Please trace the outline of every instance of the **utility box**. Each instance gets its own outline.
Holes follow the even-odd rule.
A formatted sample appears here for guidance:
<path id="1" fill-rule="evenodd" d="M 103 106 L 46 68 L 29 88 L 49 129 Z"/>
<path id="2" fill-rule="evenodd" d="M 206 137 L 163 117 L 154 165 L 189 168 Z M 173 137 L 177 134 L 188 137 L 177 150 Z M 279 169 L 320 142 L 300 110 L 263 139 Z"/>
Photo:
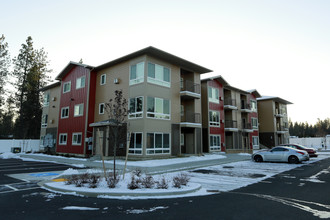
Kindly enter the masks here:
<path id="1" fill-rule="evenodd" d="M 12 153 L 20 153 L 21 151 L 21 147 L 12 147 L 11 150 Z"/>

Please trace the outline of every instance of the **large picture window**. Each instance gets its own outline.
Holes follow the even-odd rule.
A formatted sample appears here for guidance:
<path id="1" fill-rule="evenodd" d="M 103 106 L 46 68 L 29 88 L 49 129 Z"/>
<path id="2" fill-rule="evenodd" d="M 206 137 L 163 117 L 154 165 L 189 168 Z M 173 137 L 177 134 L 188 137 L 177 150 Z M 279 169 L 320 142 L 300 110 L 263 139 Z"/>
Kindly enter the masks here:
<path id="1" fill-rule="evenodd" d="M 170 87 L 170 69 L 166 67 L 157 64 L 149 63 L 148 64 L 148 82 L 151 83 L 163 86 Z"/>
<path id="2" fill-rule="evenodd" d="M 164 119 L 169 120 L 170 118 L 170 101 L 167 99 L 158 98 L 152 97 L 148 97 L 147 100 L 147 117 L 151 118 Z"/>
<path id="3" fill-rule="evenodd" d="M 221 150 L 220 143 L 220 135 L 210 135 L 210 150 Z"/>
<path id="4" fill-rule="evenodd" d="M 67 143 L 67 134 L 65 133 L 66 134 L 62 133 L 60 134 L 59 135 L 59 145 L 66 145 Z"/>
<path id="5" fill-rule="evenodd" d="M 72 136 L 72 145 L 81 145 L 82 141 L 82 133 L 73 133 Z"/>
<path id="6" fill-rule="evenodd" d="M 140 97 L 130 98 L 129 107 L 129 118 L 139 118 L 143 117 L 143 98 L 142 96 Z"/>
<path id="7" fill-rule="evenodd" d="M 66 93 L 71 91 L 71 81 L 67 82 L 66 81 L 63 85 L 63 93 Z"/>
<path id="8" fill-rule="evenodd" d="M 209 111 L 209 125 L 211 126 L 215 126 L 219 127 L 220 125 L 220 112 L 218 111 Z"/>
<path id="9" fill-rule="evenodd" d="M 129 150 L 129 154 L 142 154 L 142 133 L 132 133 L 131 136 L 131 138 Z"/>
<path id="10" fill-rule="evenodd" d="M 143 62 L 133 65 L 130 66 L 130 83 L 128 84 L 132 85 L 144 82 L 144 62 Z"/>
<path id="11" fill-rule="evenodd" d="M 75 118 L 77 116 L 82 116 L 83 115 L 84 105 L 85 104 L 77 104 L 79 105 L 75 105 L 74 108 L 74 114 Z"/>
<path id="12" fill-rule="evenodd" d="M 208 87 L 208 98 L 209 102 L 218 103 L 219 103 L 219 90 L 218 88 Z"/>
<path id="13" fill-rule="evenodd" d="M 170 135 L 167 133 L 147 133 L 147 154 L 169 154 L 170 152 Z"/>

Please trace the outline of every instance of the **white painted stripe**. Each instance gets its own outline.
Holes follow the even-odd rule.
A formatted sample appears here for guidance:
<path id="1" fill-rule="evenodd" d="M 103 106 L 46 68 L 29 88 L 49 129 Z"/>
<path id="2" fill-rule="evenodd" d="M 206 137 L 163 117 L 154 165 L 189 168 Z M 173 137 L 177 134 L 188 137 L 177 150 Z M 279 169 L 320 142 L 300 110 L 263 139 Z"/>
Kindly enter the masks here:
<path id="1" fill-rule="evenodd" d="M 22 189 L 17 189 L 13 191 L 10 191 L 0 192 L 0 194 L 9 193 L 23 191 L 37 189 L 42 188 L 40 187 L 34 187 L 30 188 Z"/>
<path id="2" fill-rule="evenodd" d="M 18 189 L 9 185 L 4 185 L 7 187 L 15 191 L 18 191 Z"/>

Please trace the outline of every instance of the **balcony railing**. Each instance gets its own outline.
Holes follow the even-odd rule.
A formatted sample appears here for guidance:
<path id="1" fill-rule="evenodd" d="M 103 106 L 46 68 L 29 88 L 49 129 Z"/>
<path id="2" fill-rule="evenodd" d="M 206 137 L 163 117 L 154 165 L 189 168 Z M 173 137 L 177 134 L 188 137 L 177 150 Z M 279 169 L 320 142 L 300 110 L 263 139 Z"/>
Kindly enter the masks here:
<path id="1" fill-rule="evenodd" d="M 181 122 L 192 123 L 201 123 L 201 115 L 200 113 L 186 112 L 185 113 L 182 117 L 181 115 Z"/>
<path id="2" fill-rule="evenodd" d="M 228 98 L 224 100 L 224 106 L 226 107 L 227 106 L 231 106 L 237 108 L 236 101 L 235 99 Z"/>
<path id="3" fill-rule="evenodd" d="M 192 82 L 192 81 L 187 80 L 183 80 L 182 82 L 181 80 L 181 91 L 186 91 L 194 93 L 200 94 L 200 84 Z"/>
<path id="4" fill-rule="evenodd" d="M 231 120 L 225 120 L 225 128 L 237 128 L 237 121 Z"/>
<path id="5" fill-rule="evenodd" d="M 252 124 L 250 123 L 242 123 L 242 128 L 245 129 L 250 129 L 248 130 L 252 129 Z"/>
<path id="6" fill-rule="evenodd" d="M 247 103 L 242 103 L 241 105 L 241 109 L 244 109 L 251 110 L 251 105 Z"/>

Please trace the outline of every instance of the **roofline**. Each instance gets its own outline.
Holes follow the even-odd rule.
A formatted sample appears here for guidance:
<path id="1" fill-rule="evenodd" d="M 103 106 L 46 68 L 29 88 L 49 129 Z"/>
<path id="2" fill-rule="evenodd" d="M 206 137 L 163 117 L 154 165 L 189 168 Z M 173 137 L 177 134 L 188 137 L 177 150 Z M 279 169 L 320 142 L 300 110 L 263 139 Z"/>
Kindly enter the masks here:
<path id="1" fill-rule="evenodd" d="M 60 86 L 61 82 L 57 81 L 57 82 L 50 84 L 44 87 L 39 89 L 38 91 L 45 91 L 55 87 Z"/>
<path id="2" fill-rule="evenodd" d="M 227 85 L 223 87 L 225 88 L 237 91 L 244 94 L 251 94 L 248 92 L 235 87 L 228 85 Z"/>
<path id="3" fill-rule="evenodd" d="M 92 69 L 95 68 L 89 65 L 83 64 L 72 61 L 70 61 L 64 69 L 57 75 L 55 79 L 58 80 L 62 80 L 63 77 L 72 70 L 75 66 L 80 66 L 88 69 Z"/>
<path id="4" fill-rule="evenodd" d="M 140 50 L 127 55 L 101 65 L 96 67 L 95 70 L 98 71 L 115 65 L 131 59 L 137 57 L 144 55 L 149 55 L 179 66 L 186 70 L 198 73 L 203 73 L 212 72 L 212 70 L 206 68 L 186 60 L 166 52 L 151 46 L 148 47 Z"/>
<path id="5" fill-rule="evenodd" d="M 286 100 L 279 97 L 267 96 L 263 96 L 259 98 L 257 98 L 257 101 L 262 101 L 271 100 L 279 102 L 285 104 L 294 104 L 291 102 Z"/>
<path id="6" fill-rule="evenodd" d="M 251 89 L 253 90 L 247 90 L 247 92 L 254 94 L 256 98 L 260 98 L 261 96 L 259 92 L 255 89 Z"/>
<path id="7" fill-rule="evenodd" d="M 224 85 L 225 86 L 230 84 L 220 75 L 215 75 L 217 76 L 212 76 L 201 79 L 201 81 L 217 80 L 218 82 Z M 204 75 L 203 73 L 202 75 Z"/>

